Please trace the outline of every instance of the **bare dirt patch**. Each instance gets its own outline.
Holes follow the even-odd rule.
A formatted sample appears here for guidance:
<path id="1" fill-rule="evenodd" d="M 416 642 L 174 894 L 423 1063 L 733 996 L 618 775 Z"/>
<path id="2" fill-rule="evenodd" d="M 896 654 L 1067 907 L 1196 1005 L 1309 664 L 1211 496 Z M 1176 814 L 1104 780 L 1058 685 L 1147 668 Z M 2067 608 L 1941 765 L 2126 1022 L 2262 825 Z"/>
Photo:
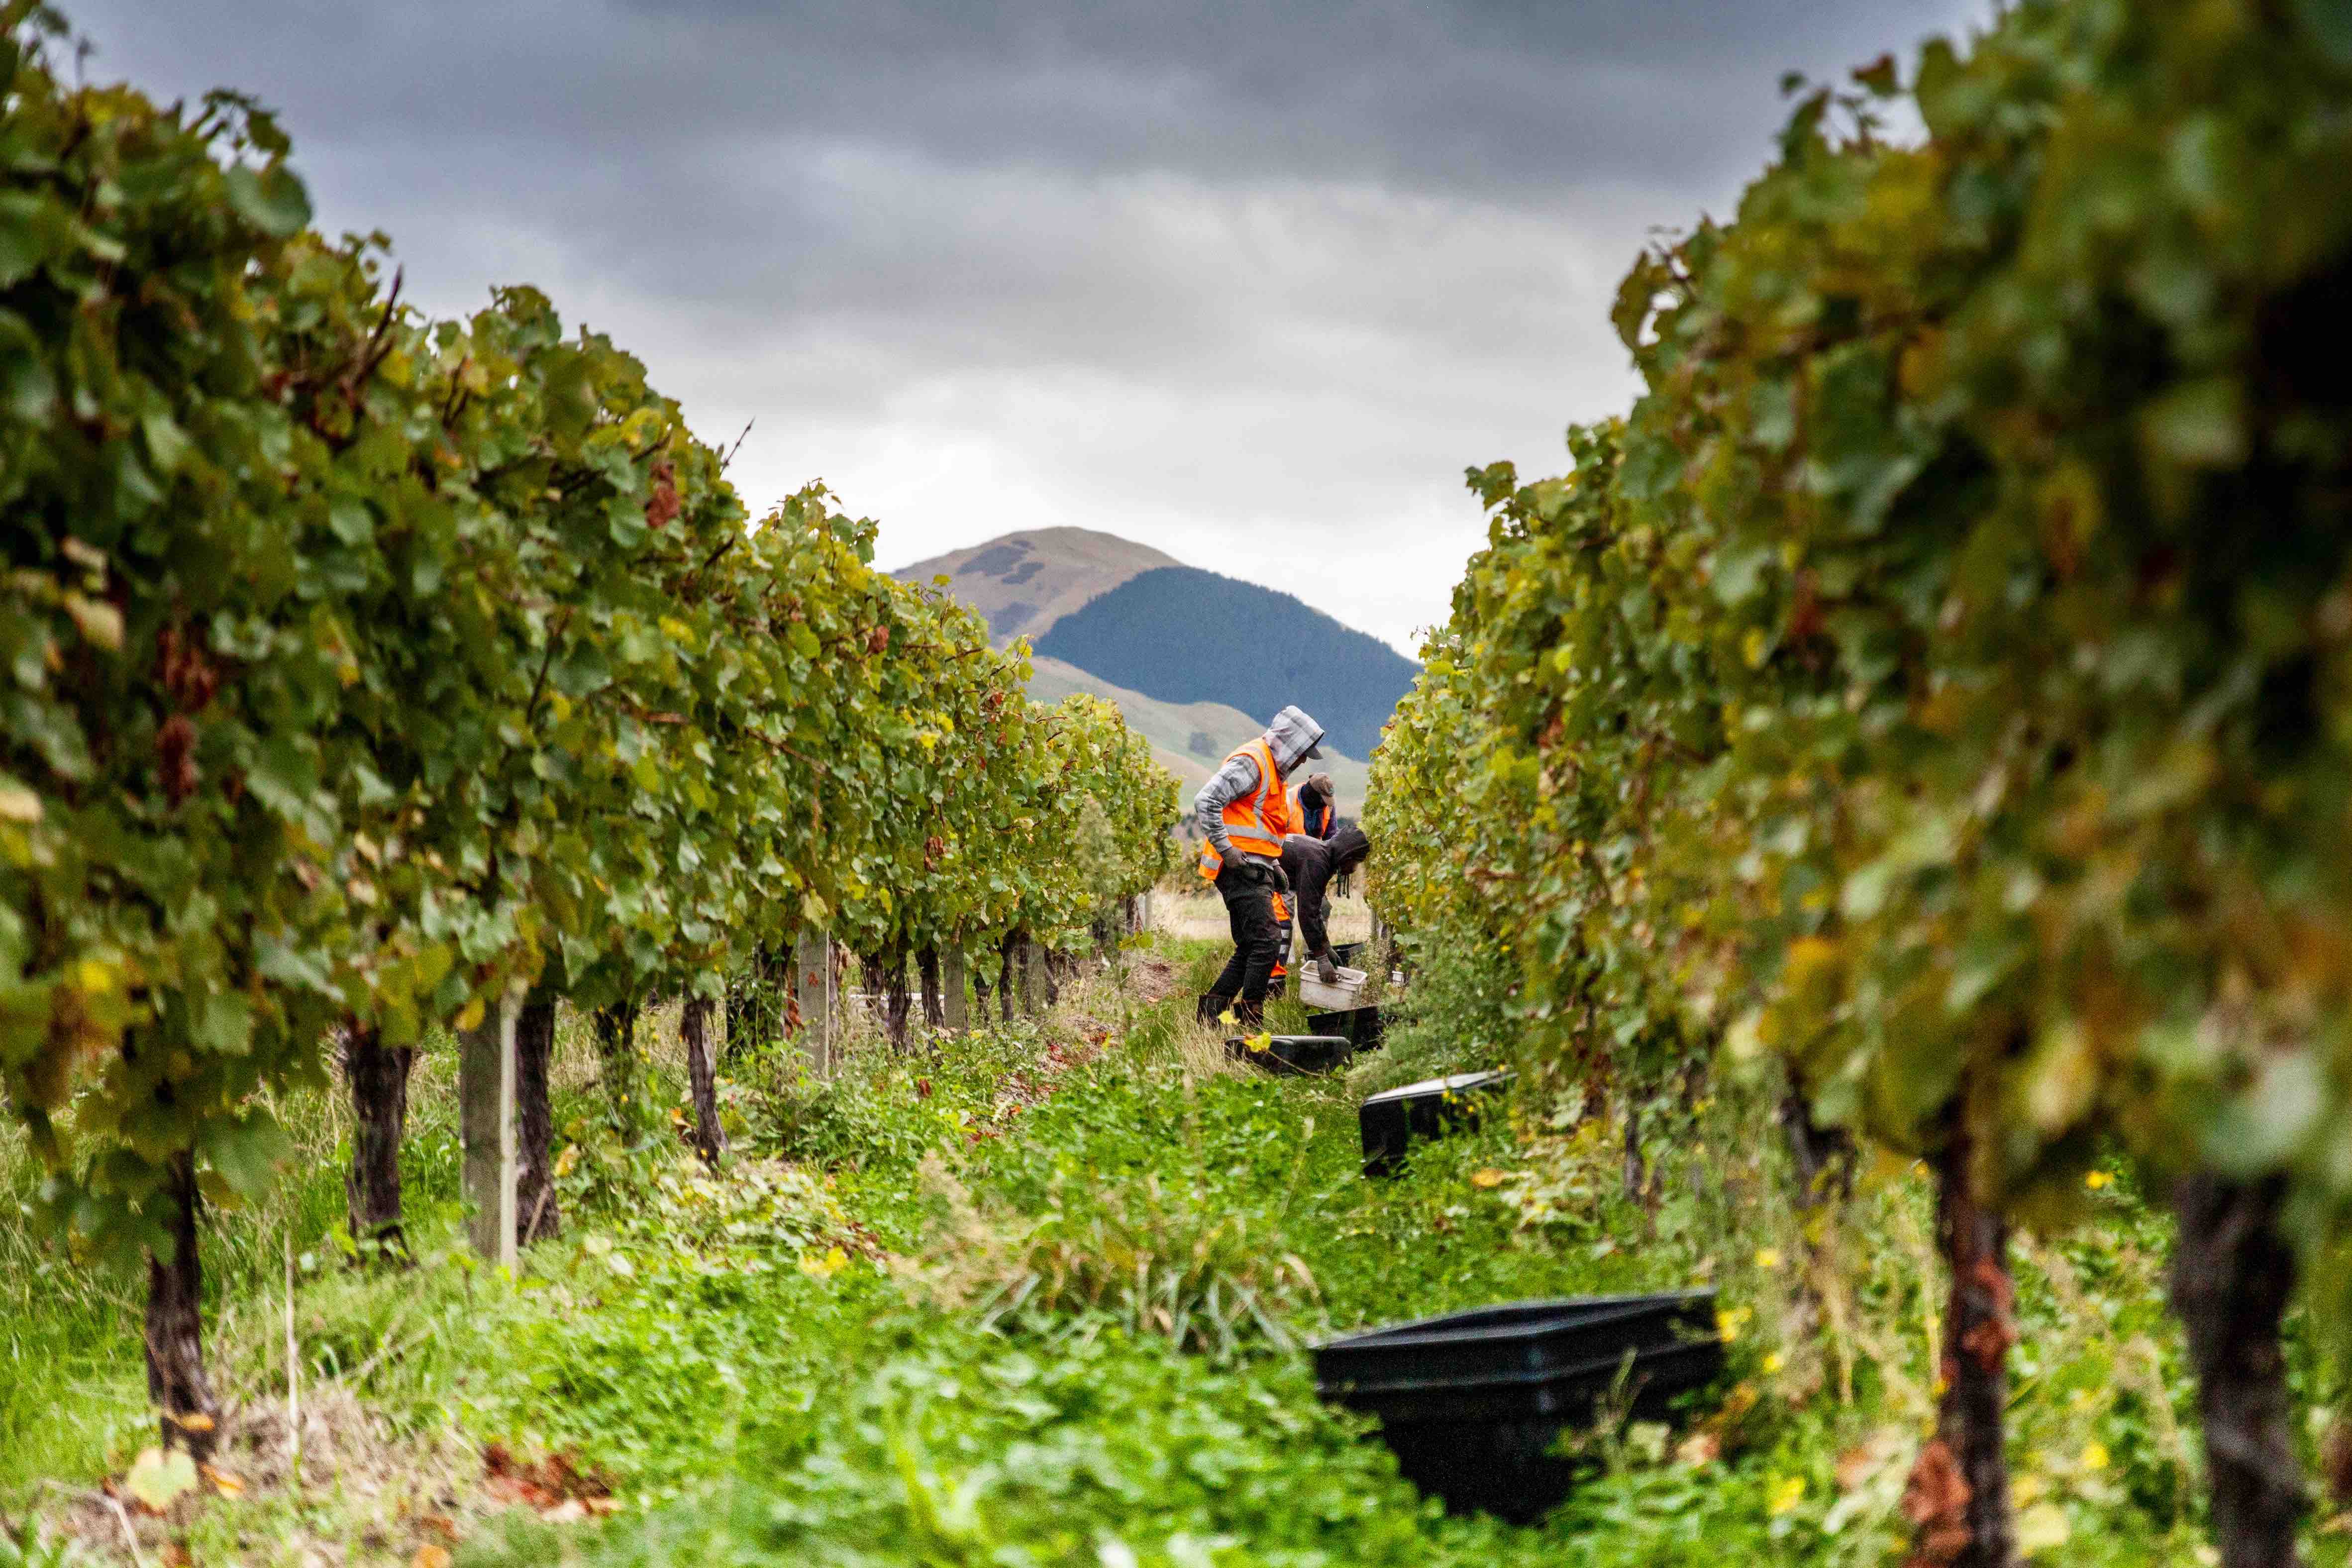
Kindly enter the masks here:
<path id="1" fill-rule="evenodd" d="M 254 1402 L 234 1409 L 224 1420 L 224 1440 L 199 1484 L 160 1510 L 147 1507 L 118 1476 L 89 1489 L 51 1488 L 61 1505 L 47 1522 L 73 1539 L 87 1560 L 149 1567 L 212 1560 L 225 1546 L 241 1555 L 251 1546 L 275 1560 L 320 1565 L 377 1563 L 446 1568 L 455 1549 L 486 1520 L 508 1508 L 526 1507 L 555 1524 L 614 1512 L 612 1479 L 601 1467 L 565 1452 L 523 1460 L 494 1442 L 478 1454 L 453 1433 L 400 1432 L 336 1384 L 304 1392 L 299 1416 L 299 1465 L 284 1404 Z"/>
<path id="2" fill-rule="evenodd" d="M 100 1562 L 153 1564 L 189 1561 L 192 1537 L 246 1539 L 246 1530 L 305 1563 L 409 1562 L 425 1544 L 452 1545 L 485 1510 L 473 1477 L 478 1465 L 470 1449 L 449 1435 L 398 1433 L 337 1384 L 304 1391 L 296 1431 L 282 1402 L 253 1402 L 233 1409 L 224 1418 L 224 1438 L 198 1484 L 159 1511 L 135 1498 L 122 1478 L 109 1478 L 94 1489 L 56 1489 L 64 1505 L 51 1521 Z M 312 1522 L 332 1517 L 331 1533 L 313 1533 Z"/>
<path id="3" fill-rule="evenodd" d="M 1134 999 L 1146 1003 L 1156 1003 L 1180 992 L 1182 984 L 1182 973 L 1179 965 L 1170 959 L 1155 954 L 1138 952 L 1130 956 L 1128 963 L 1126 990 Z"/>

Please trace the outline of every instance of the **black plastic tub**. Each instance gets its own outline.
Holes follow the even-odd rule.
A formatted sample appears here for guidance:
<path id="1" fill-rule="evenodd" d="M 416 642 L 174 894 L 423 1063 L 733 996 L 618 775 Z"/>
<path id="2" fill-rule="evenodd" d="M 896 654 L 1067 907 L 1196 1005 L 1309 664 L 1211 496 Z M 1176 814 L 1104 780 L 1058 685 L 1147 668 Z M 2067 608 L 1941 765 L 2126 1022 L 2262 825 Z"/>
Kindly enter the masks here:
<path id="1" fill-rule="evenodd" d="M 1605 1401 L 1643 1419 L 1668 1416 L 1680 1397 L 1713 1383 L 1723 1372 L 1723 1349 L 1714 1321 L 1712 1291 L 1542 1300 L 1477 1310 L 1339 1338 L 1314 1352 L 1318 1393 L 1327 1399 L 1376 1417 L 1404 1476 L 1457 1512 L 1483 1510 L 1518 1523 L 1538 1520 L 1565 1496 L 1578 1471 L 1576 1462 L 1551 1452 L 1561 1431 L 1591 1425 Z"/>
<path id="2" fill-rule="evenodd" d="M 1363 942 L 1333 944 L 1331 950 L 1335 963 L 1350 967 L 1361 967 L 1358 961 L 1360 956 L 1368 951 L 1370 943 Z"/>
<path id="3" fill-rule="evenodd" d="M 1309 1031 L 1319 1035 L 1339 1035 L 1349 1038 L 1359 1051 L 1377 1049 L 1383 1045 L 1384 1026 L 1381 1010 L 1376 1006 L 1367 1006 L 1335 1012 L 1311 1013 L 1307 1016 Z"/>
<path id="4" fill-rule="evenodd" d="M 1228 1055 L 1277 1075 L 1308 1075 L 1328 1073 L 1345 1064 L 1354 1052 L 1351 1043 L 1344 1037 L 1318 1035 L 1303 1036 L 1276 1036 L 1268 1037 L 1264 1049 L 1252 1049 L 1252 1037 L 1234 1037 L 1225 1041 Z"/>
<path id="5" fill-rule="evenodd" d="M 1390 1175 L 1400 1168 L 1413 1139 L 1434 1139 L 1477 1121 L 1486 1098 L 1506 1091 L 1516 1078 L 1510 1071 L 1489 1071 L 1449 1076 L 1386 1090 L 1367 1099 L 1359 1109 L 1364 1173 L 1368 1175 Z"/>

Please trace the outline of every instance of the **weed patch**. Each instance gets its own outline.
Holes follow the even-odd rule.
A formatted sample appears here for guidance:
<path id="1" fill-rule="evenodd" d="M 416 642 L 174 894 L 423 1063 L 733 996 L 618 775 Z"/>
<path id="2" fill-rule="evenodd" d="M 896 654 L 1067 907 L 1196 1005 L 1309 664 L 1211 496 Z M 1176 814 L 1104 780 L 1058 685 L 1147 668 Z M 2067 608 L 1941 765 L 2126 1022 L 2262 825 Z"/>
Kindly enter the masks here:
<path id="1" fill-rule="evenodd" d="M 1104 975 L 1075 983 L 1057 1014 L 899 1052 L 863 1043 L 831 1082 L 808 1081 L 786 1054 L 730 1063 L 742 1128 L 719 1171 L 706 1172 L 665 1129 L 684 1070 L 658 1043 L 640 1068 L 646 1115 L 616 1122 L 592 1072 L 558 1072 L 563 1237 L 530 1249 L 518 1282 L 487 1274 L 457 1245 L 433 1104 L 420 1106 L 418 1265 L 398 1274 L 341 1262 L 331 1105 L 289 1109 L 321 1163 L 275 1224 L 299 1223 L 296 1329 L 305 1425 L 299 1483 L 268 1453 L 285 1449 L 283 1251 L 255 1237 L 222 1292 L 220 1349 L 247 1495 L 190 1503 L 185 1520 L 137 1521 L 145 1551 L 184 1542 L 199 1561 L 297 1562 L 328 1543 L 348 1561 L 402 1563 L 441 1542 L 463 1563 L 705 1562 L 1438 1564 L 1881 1563 L 1901 1555 L 1904 1484 L 1934 1408 L 1937 1282 L 1926 1183 L 1900 1161 L 1865 1167 L 1851 1200 L 1806 1216 L 1791 1205 L 1769 1096 L 1739 1089 L 1652 1110 L 1641 1181 L 1628 1187 L 1622 1124 L 1578 1100 L 1523 1092 L 1469 1130 L 1415 1146 L 1393 1179 L 1364 1179 L 1354 1108 L 1377 1057 L 1343 1080 L 1199 1070 L 1189 989 L 1142 1002 Z M 1326 1334 L 1515 1299 L 1701 1286 L 1717 1289 L 1730 1372 L 1679 1428 L 1612 1417 L 1570 1439 L 1588 1475 L 1540 1527 L 1450 1518 L 1404 1483 L 1366 1423 L 1317 1399 L 1302 1346 Z M 2186 1563 L 2201 1542 L 2194 1421 L 2176 1336 L 2154 1302 L 2168 1236 L 2118 1165 L 2097 1194 L 2099 1229 L 2020 1243 L 2019 1506 L 2069 1563 Z M 0 1331 L 117 1349 L 117 1380 L 94 1394 L 78 1364 L 46 1361 L 7 1397 L 83 1436 L 56 1461 L 13 1434 L 15 1551 L 121 1554 L 111 1513 L 65 1505 L 41 1475 L 87 1495 L 149 1441 L 126 1310 L 101 1278 L 66 1273 L 78 1286 L 38 1318 L 18 1296 Z M 1451 1066 L 1443 1041 L 1484 1040 L 1435 994 L 1414 1002 L 1423 1067 Z M 1159 964 L 1196 969 L 1213 953 L 1155 938 Z"/>

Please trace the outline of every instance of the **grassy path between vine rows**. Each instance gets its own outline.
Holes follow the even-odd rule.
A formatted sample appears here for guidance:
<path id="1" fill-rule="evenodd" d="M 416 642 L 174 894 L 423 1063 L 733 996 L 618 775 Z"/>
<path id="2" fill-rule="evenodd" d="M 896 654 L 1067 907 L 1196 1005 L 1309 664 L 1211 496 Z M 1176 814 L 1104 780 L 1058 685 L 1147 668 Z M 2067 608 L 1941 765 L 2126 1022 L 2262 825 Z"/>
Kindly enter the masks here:
<path id="1" fill-rule="evenodd" d="M 1931 1412 L 1935 1295 L 1923 1189 L 1899 1164 L 1867 1172 L 1844 1223 L 1805 1230 L 1785 1197 L 1764 1094 L 1727 1083 L 1654 1124 L 1650 1192 L 1627 1200 L 1616 1125 L 1530 1094 L 1481 1131 L 1423 1147 L 1398 1180 L 1361 1178 L 1354 1105 L 1370 1089 L 1494 1060 L 1502 1043 L 1451 1038 L 1439 974 L 1392 1045 L 1337 1080 L 1272 1079 L 1234 1068 L 1184 1019 L 1217 945 L 1163 934 L 1038 1023 L 992 1028 L 903 1058 L 872 1047 L 830 1087 L 789 1079 L 783 1060 L 743 1063 L 727 1093 L 735 1149 L 709 1176 L 664 1131 L 684 1090 L 669 1041 L 654 1046 L 654 1094 L 631 1148 L 585 1079 L 559 1085 L 564 1238 L 532 1251 L 519 1288 L 483 1275 L 455 1245 L 457 1154 L 446 1052 L 420 1067 L 405 1166 L 421 1265 L 392 1277 L 340 1262 L 337 1116 L 322 1096 L 288 1106 L 310 1163 L 271 1211 L 221 1216 L 212 1247 L 218 1377 L 240 1406 L 226 1462 L 241 1495 L 184 1500 L 163 1519 L 120 1514 L 96 1488 L 147 1442 L 131 1283 L 72 1271 L 18 1225 L 6 1233 L 0 1313 L 0 1500 L 31 1562 L 122 1559 L 133 1528 L 145 1563 L 674 1563 L 1222 1564 L 1885 1563 L 1901 1557 L 1903 1479 Z M 1732 1365 L 1708 1412 L 1677 1430 L 1637 1425 L 1584 1439 L 1596 1473 L 1539 1529 L 1447 1517 L 1398 1479 L 1383 1447 L 1316 1398 L 1302 1344 L 1332 1331 L 1526 1296 L 1682 1287 L 1718 1287 Z M 2124 1175 L 2090 1195 L 2110 1222 L 2053 1244 L 2023 1244 L 2014 1443 L 2024 1535 L 2044 1562 L 2200 1562 L 2190 1403 L 2157 1289 L 2163 1238 Z M 294 1243 L 301 1480 L 289 1485 L 283 1269 Z M 33 1181 L 13 1145 L 0 1152 L 19 1198 Z M 2341 1535 L 2319 1533 L 2319 1562 L 2342 1561 Z"/>

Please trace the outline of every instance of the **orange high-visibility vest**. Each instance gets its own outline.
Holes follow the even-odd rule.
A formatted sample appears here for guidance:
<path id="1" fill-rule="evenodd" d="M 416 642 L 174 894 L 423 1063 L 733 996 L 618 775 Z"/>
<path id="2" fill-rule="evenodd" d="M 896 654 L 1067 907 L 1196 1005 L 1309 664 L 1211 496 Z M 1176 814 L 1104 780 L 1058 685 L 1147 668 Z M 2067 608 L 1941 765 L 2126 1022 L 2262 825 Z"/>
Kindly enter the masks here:
<path id="1" fill-rule="evenodd" d="M 1299 829 L 1292 802 L 1275 766 L 1271 749 L 1262 737 L 1237 749 L 1224 760 L 1249 755 L 1259 773 L 1256 789 L 1228 802 L 1220 814 L 1230 842 L 1238 849 L 1276 860 L 1280 859 L 1282 837 Z M 1204 841 L 1199 861 L 1199 873 L 1204 880 L 1213 881 L 1222 867 L 1222 856 L 1213 842 Z"/>

